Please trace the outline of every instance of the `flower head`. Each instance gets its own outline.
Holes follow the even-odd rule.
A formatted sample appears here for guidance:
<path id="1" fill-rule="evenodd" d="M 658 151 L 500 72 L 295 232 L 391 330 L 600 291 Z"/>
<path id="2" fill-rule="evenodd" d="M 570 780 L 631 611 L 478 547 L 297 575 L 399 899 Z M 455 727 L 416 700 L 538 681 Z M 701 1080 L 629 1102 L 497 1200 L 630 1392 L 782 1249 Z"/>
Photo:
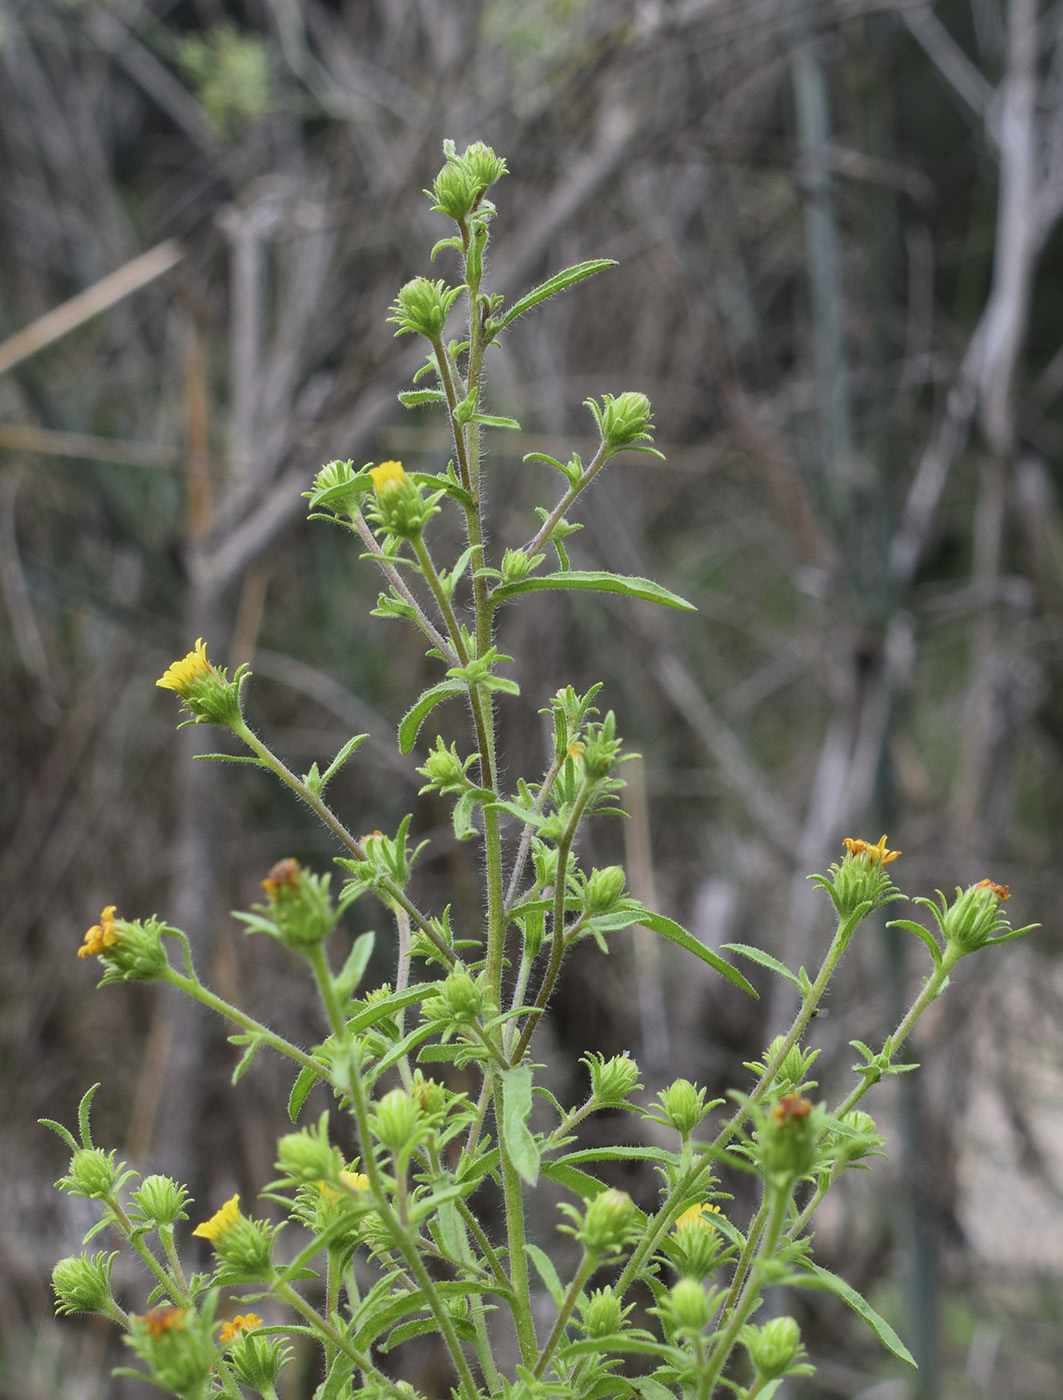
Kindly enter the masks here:
<path id="1" fill-rule="evenodd" d="M 195 648 L 182 659 L 172 663 L 156 683 L 157 687 L 173 690 L 185 699 L 196 682 L 212 675 L 213 668 L 207 658 L 205 641 L 201 638 L 195 643 Z"/>
<path id="2" fill-rule="evenodd" d="M 375 490 L 380 491 L 387 483 L 404 481 L 407 475 L 401 462 L 390 460 L 371 468 L 369 473 Z"/>
<path id="3" fill-rule="evenodd" d="M 93 926 L 85 933 L 83 945 L 78 949 L 78 957 L 83 959 L 103 953 L 107 949 L 118 943 L 119 937 L 115 930 L 114 916 L 117 905 L 109 905 L 102 911 L 99 924 Z"/>
<path id="4" fill-rule="evenodd" d="M 241 722 L 239 695 L 241 687 L 249 672 L 246 666 L 239 666 L 231 682 L 226 672 L 208 661 L 204 640 L 199 638 L 194 649 L 183 658 L 172 663 L 156 683 L 157 687 L 174 691 L 181 699 L 191 718 L 187 723 L 212 723 L 224 727 L 233 727 Z"/>
<path id="5" fill-rule="evenodd" d="M 219 1337 L 219 1343 L 224 1344 L 230 1342 L 242 1331 L 258 1329 L 263 1326 L 263 1320 L 254 1312 L 242 1315 L 236 1315 L 231 1321 L 227 1321 L 223 1324 Z"/>
<path id="6" fill-rule="evenodd" d="M 890 851 L 886 849 L 887 836 L 883 833 L 878 843 L 872 844 L 860 839 L 844 838 L 843 843 L 851 856 L 865 856 L 869 865 L 875 865 L 886 866 L 896 859 L 902 853 L 898 851 Z"/>
<path id="7" fill-rule="evenodd" d="M 239 1206 L 239 1194 L 236 1194 L 227 1201 L 209 1220 L 198 1225 L 192 1232 L 194 1236 L 203 1237 L 215 1244 L 224 1234 L 234 1226 L 241 1217 Z"/>
<path id="8" fill-rule="evenodd" d="M 703 1229 L 713 1228 L 712 1215 L 721 1213 L 721 1208 L 717 1204 L 709 1202 L 700 1202 L 685 1209 L 677 1219 L 673 1227 L 673 1231 L 678 1231 L 683 1226 L 692 1224 Z"/>

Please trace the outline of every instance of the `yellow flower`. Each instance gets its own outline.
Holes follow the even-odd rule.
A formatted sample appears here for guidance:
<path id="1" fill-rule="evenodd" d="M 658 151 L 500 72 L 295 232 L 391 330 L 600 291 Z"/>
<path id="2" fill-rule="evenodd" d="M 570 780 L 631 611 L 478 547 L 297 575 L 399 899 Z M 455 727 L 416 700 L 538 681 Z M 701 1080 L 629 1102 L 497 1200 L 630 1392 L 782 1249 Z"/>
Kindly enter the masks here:
<path id="1" fill-rule="evenodd" d="M 190 688 L 197 681 L 213 675 L 213 669 L 206 656 L 206 645 L 201 637 L 197 642 L 194 650 L 190 652 L 182 659 L 174 662 L 156 683 L 157 687 L 169 689 L 184 697 Z"/>
<path id="2" fill-rule="evenodd" d="M 99 954 L 118 943 L 119 938 L 114 929 L 114 917 L 116 906 L 111 904 L 102 911 L 99 924 L 92 927 L 85 933 L 83 945 L 78 949 L 78 957 L 83 959 Z"/>
<path id="3" fill-rule="evenodd" d="M 167 1332 L 185 1329 L 185 1311 L 180 1308 L 168 1306 L 155 1308 L 141 1316 L 135 1315 L 135 1320 L 143 1323 L 150 1336 L 156 1341 Z"/>
<path id="4" fill-rule="evenodd" d="M 256 1313 L 249 1313 L 245 1315 L 236 1315 L 231 1322 L 227 1321 L 223 1324 L 219 1338 L 221 1345 L 230 1341 L 241 1331 L 259 1329 L 263 1324 L 262 1320 Z"/>
<path id="5" fill-rule="evenodd" d="M 687 1224 L 696 1224 L 708 1229 L 712 1222 L 705 1217 L 722 1212 L 718 1204 L 706 1202 L 701 1202 L 687 1208 L 677 1219 L 673 1227 L 674 1231 Z"/>
<path id="6" fill-rule="evenodd" d="M 370 469 L 370 474 L 375 490 L 379 492 L 387 484 L 393 482 L 401 482 L 407 477 L 402 463 L 397 461 L 387 461 Z"/>
<path id="7" fill-rule="evenodd" d="M 207 1221 L 197 1226 L 192 1232 L 194 1236 L 203 1237 L 214 1243 L 240 1220 L 239 1199 L 238 1193 L 228 1201 Z"/>
<path id="8" fill-rule="evenodd" d="M 886 850 L 886 843 L 887 837 L 884 833 L 877 844 L 872 844 L 860 839 L 844 838 L 843 843 L 851 855 L 867 855 L 869 865 L 879 864 L 883 866 L 887 865 L 897 858 L 902 852 Z"/>
<path id="9" fill-rule="evenodd" d="M 368 1176 L 361 1172 L 346 1170 L 342 1170 L 339 1174 L 340 1179 L 352 1190 L 360 1192 L 369 1191 L 370 1183 Z"/>

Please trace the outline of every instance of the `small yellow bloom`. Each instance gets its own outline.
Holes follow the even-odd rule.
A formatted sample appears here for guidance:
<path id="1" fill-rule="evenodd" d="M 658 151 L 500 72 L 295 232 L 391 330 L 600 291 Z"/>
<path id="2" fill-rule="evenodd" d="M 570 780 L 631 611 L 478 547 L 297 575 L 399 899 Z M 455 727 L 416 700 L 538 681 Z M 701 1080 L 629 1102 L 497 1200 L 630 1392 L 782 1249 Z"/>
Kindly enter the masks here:
<path id="1" fill-rule="evenodd" d="M 240 1219 L 239 1198 L 238 1193 L 228 1201 L 207 1221 L 197 1226 L 192 1232 L 194 1236 L 203 1237 L 214 1243 L 232 1227 Z"/>
<path id="2" fill-rule="evenodd" d="M 990 889 L 998 898 L 1002 902 L 1010 898 L 1010 890 L 1008 885 L 1000 885 L 993 882 L 988 879 L 983 879 L 977 883 L 976 888 L 981 889 Z"/>
<path id="3" fill-rule="evenodd" d="M 99 924 L 92 927 L 85 933 L 83 945 L 78 949 L 78 957 L 83 959 L 102 953 L 105 949 L 118 943 L 119 939 L 114 929 L 114 917 L 116 906 L 111 904 L 102 911 Z"/>
<path id="4" fill-rule="evenodd" d="M 350 1189 L 360 1192 L 369 1191 L 370 1183 L 368 1176 L 361 1172 L 346 1170 L 341 1170 L 339 1177 Z"/>
<path id="5" fill-rule="evenodd" d="M 174 662 L 156 683 L 157 687 L 169 689 L 184 697 L 191 686 L 197 681 L 208 677 L 213 673 L 213 669 L 206 656 L 206 645 L 201 637 L 197 642 L 194 650 L 190 652 L 182 659 Z"/>
<path id="6" fill-rule="evenodd" d="M 227 1321 L 223 1324 L 219 1338 L 221 1345 L 230 1341 L 241 1331 L 259 1329 L 263 1324 L 262 1320 L 256 1313 L 249 1313 L 244 1315 L 236 1315 L 231 1322 Z"/>
<path id="7" fill-rule="evenodd" d="M 185 1311 L 180 1308 L 167 1306 L 153 1309 L 136 1319 L 144 1324 L 148 1332 L 153 1339 L 157 1340 L 167 1332 L 184 1329 L 185 1323 Z"/>
<path id="8" fill-rule="evenodd" d="M 378 493 L 387 483 L 404 481 L 407 475 L 401 462 L 395 461 L 387 461 L 370 469 L 370 474 L 374 488 Z"/>
<path id="9" fill-rule="evenodd" d="M 902 852 L 886 850 L 886 843 L 887 837 L 884 833 L 877 844 L 872 844 L 860 839 L 844 838 L 843 843 L 851 855 L 867 855 L 869 865 L 879 864 L 883 866 L 887 865 L 897 858 Z"/>
<path id="10" fill-rule="evenodd" d="M 685 1224 L 695 1224 L 708 1229 L 713 1222 L 705 1217 L 722 1213 L 718 1204 L 707 1202 L 702 1202 L 688 1207 L 677 1219 L 673 1228 L 675 1231 Z"/>

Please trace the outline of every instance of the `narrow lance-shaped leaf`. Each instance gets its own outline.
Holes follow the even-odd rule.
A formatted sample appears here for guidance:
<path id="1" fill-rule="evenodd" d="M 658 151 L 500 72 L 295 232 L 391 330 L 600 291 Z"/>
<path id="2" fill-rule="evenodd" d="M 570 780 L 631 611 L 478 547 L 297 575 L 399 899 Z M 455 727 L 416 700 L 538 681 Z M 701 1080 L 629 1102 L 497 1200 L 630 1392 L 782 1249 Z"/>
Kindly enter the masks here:
<path id="1" fill-rule="evenodd" d="M 492 337 L 504 329 L 518 317 L 550 297 L 566 289 L 583 279 L 615 265 L 615 259 L 593 259 L 567 268 L 537 286 L 516 302 L 490 325 Z"/>
<path id="2" fill-rule="evenodd" d="M 535 591 L 566 590 L 578 590 L 614 593 L 685 611 L 696 611 L 694 605 L 651 580 L 638 577 L 624 576 L 605 571 L 580 571 L 567 569 L 549 575 L 532 576 L 499 586 L 492 591 L 491 602 L 494 606 L 518 594 Z"/>

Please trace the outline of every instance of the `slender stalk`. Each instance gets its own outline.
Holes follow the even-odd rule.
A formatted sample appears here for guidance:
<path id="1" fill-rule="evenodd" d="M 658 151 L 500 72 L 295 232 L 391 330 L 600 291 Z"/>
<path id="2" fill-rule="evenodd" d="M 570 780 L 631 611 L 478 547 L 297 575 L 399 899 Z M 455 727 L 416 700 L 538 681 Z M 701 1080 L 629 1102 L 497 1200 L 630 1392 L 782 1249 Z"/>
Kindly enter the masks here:
<path id="1" fill-rule="evenodd" d="M 592 461 L 584 470 L 577 482 L 567 490 L 534 537 L 522 548 L 530 559 L 540 550 L 554 529 L 577 498 L 610 457 L 605 443 L 601 443 Z"/>
<path id="2" fill-rule="evenodd" d="M 492 1086 L 496 1108 L 496 1123 L 506 1218 L 511 1285 L 514 1293 L 511 1309 L 524 1364 L 530 1367 L 533 1363 L 538 1350 L 531 1299 L 524 1215 L 523 1184 L 510 1157 L 503 1126 L 504 1091 L 496 1070 L 492 1075 Z"/>
<path id="3" fill-rule="evenodd" d="M 542 1350 L 534 1368 L 534 1375 L 538 1380 L 542 1377 L 551 1358 L 564 1333 L 565 1328 L 578 1300 L 584 1286 L 599 1264 L 599 1255 L 585 1251 L 582 1261 L 566 1292 L 549 1337 Z"/>

